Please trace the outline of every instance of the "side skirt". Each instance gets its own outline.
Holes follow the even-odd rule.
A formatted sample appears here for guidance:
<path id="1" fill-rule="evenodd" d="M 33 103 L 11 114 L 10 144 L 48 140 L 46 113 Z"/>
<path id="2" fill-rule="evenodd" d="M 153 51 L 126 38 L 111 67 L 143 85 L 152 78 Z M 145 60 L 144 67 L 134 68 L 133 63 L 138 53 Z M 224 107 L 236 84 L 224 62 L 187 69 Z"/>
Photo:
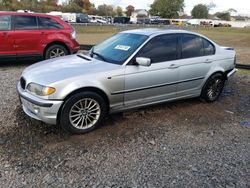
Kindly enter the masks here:
<path id="1" fill-rule="evenodd" d="M 137 109 L 143 107 L 150 106 L 158 104 L 162 104 L 163 103 L 176 101 L 181 99 L 185 99 L 199 97 L 200 95 L 200 91 L 201 90 L 197 91 L 197 94 L 185 95 L 186 96 L 177 97 L 169 99 L 167 99 L 156 101 L 150 102 L 143 104 L 144 103 L 138 104 L 138 103 L 134 105 L 124 106 L 118 106 L 110 109 L 110 114 L 126 111 L 134 109 Z"/>

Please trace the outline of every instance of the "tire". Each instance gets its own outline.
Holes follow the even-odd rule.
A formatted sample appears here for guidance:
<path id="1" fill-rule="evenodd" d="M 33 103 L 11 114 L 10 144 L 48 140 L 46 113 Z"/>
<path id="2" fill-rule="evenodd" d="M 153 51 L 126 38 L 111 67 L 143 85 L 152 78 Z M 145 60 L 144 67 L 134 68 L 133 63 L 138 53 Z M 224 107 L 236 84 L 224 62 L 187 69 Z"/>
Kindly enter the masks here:
<path id="1" fill-rule="evenodd" d="M 216 73 L 209 77 L 202 90 L 201 94 L 201 98 L 205 100 L 207 102 L 212 102 L 216 101 L 219 97 L 224 87 L 225 81 L 225 79 L 223 75 L 219 73 Z"/>
<path id="2" fill-rule="evenodd" d="M 48 48 L 45 53 L 45 59 L 50 59 L 58 57 L 64 56 L 69 54 L 68 50 L 62 45 L 53 45 L 49 47 Z"/>
<path id="3" fill-rule="evenodd" d="M 80 134 L 89 132 L 97 128 L 103 121 L 107 114 L 107 105 L 104 100 L 101 96 L 93 92 L 81 92 L 70 97 L 64 104 L 61 111 L 60 118 L 60 123 L 61 125 L 65 130 L 74 134 Z"/>

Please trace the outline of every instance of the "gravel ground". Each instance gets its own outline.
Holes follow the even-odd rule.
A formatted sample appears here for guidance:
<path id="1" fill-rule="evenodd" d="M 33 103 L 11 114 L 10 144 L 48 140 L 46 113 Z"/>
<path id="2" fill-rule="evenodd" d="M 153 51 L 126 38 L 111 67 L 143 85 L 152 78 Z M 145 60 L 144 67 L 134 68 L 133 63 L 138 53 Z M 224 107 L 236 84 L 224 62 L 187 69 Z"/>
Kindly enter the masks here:
<path id="1" fill-rule="evenodd" d="M 226 87 L 218 102 L 210 104 L 202 102 L 198 99 L 194 99 L 165 104 L 120 114 L 113 115 L 107 119 L 103 126 L 93 132 L 83 135 L 71 135 L 65 132 L 58 126 L 47 125 L 31 119 L 24 114 L 19 103 L 15 87 L 21 72 L 28 64 L 21 63 L 0 66 L 0 93 L 1 97 L 0 104 L 0 187 L 140 187 L 250 187 L 250 75 L 237 74 Z"/>

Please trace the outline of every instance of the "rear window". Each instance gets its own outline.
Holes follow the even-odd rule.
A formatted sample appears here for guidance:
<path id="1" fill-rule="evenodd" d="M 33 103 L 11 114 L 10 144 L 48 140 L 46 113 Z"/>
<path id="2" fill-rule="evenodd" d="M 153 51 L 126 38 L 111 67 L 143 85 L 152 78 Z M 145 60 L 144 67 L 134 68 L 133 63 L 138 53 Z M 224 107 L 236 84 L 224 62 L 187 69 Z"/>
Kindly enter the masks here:
<path id="1" fill-rule="evenodd" d="M 0 30 L 11 30 L 11 16 L 0 16 Z"/>
<path id="2" fill-rule="evenodd" d="M 38 17 L 38 27 L 44 29 L 61 29 L 64 27 L 61 25 L 56 21 L 51 18 L 43 17 Z"/>
<path id="3" fill-rule="evenodd" d="M 38 27 L 37 20 L 35 16 L 15 16 L 15 29 L 18 30 L 26 30 L 37 29 Z"/>
<path id="4" fill-rule="evenodd" d="M 214 55 L 215 53 L 215 48 L 213 44 L 207 40 L 206 39 L 202 39 L 203 43 L 204 51 L 204 56 L 210 55 Z"/>
<path id="5" fill-rule="evenodd" d="M 198 36 L 193 35 L 189 34 L 183 34 L 182 37 L 182 58 L 187 58 L 198 57 L 203 56 L 203 44 L 201 38 Z"/>

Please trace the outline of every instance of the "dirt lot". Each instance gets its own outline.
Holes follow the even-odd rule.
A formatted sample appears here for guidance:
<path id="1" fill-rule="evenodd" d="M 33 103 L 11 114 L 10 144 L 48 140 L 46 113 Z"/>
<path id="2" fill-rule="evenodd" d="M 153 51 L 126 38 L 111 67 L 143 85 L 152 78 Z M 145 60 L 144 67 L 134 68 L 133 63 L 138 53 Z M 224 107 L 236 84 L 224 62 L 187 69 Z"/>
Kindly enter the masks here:
<path id="1" fill-rule="evenodd" d="M 204 103 L 198 99 L 194 99 L 170 103 L 114 115 L 108 118 L 103 126 L 91 133 L 83 135 L 70 135 L 64 132 L 57 126 L 47 125 L 31 119 L 24 114 L 19 103 L 15 88 L 22 70 L 29 64 L 20 63 L 0 65 L 0 92 L 1 97 L 0 104 L 0 187 L 49 187 L 187 187 L 250 187 L 250 89 L 250 71 L 239 71 L 235 77 L 228 83 L 219 101 L 211 104 Z"/>
<path id="2" fill-rule="evenodd" d="M 243 29 L 237 28 L 203 28 L 197 27 L 199 28 L 183 28 L 190 30 L 200 33 L 210 38 L 219 44 L 219 45 L 231 47 L 235 48 L 237 52 L 237 62 L 241 64 L 250 64 L 250 29 L 246 28 L 241 28 Z M 132 26 L 121 26 L 117 27 L 109 26 L 84 26 L 78 27 L 80 26 L 76 27 L 78 35 L 78 41 L 82 44 L 96 44 L 104 40 L 114 34 L 120 31 L 130 29 L 135 29 L 138 27 Z"/>

